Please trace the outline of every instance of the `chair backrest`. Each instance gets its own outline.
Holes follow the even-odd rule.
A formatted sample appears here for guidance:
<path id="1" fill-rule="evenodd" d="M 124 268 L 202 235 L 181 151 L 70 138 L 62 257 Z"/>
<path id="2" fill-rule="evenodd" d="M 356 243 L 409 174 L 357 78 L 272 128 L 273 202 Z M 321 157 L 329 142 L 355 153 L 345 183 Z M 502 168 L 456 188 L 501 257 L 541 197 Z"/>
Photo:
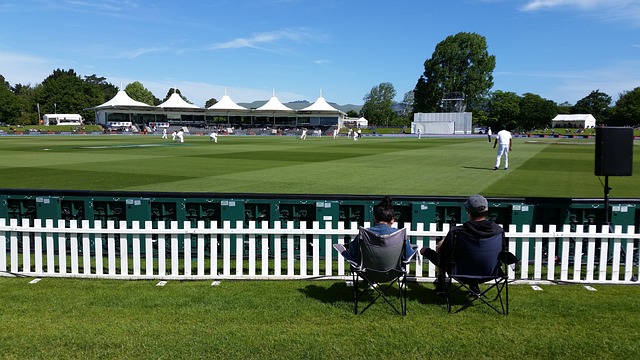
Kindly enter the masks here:
<path id="1" fill-rule="evenodd" d="M 455 231 L 454 240 L 453 263 L 449 271 L 452 275 L 462 275 L 488 277 L 502 276 L 501 263 L 499 259 L 500 254 L 503 249 L 503 245 L 504 233 L 497 234 L 491 237 L 485 238 L 478 238 L 471 235 L 463 230 Z"/>
<path id="2" fill-rule="evenodd" d="M 360 239 L 359 243 L 361 258 L 360 268 L 367 269 L 383 272 L 394 269 L 397 270 L 402 270 L 402 256 L 404 252 L 404 248 L 406 243 L 406 229 L 403 228 L 391 234 L 385 235 L 380 235 L 362 227 L 358 230 Z"/>

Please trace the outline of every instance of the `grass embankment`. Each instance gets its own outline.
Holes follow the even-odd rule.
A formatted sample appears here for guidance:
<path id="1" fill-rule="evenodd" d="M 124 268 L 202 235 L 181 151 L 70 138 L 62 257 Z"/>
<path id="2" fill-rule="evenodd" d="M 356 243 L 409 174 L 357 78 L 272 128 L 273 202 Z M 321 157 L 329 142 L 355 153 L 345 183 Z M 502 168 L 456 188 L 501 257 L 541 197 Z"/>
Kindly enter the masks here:
<path id="1" fill-rule="evenodd" d="M 10 134 L 15 134 L 44 133 L 42 134 L 51 133 L 59 133 L 63 132 L 68 133 L 76 133 L 83 132 L 87 133 L 96 132 L 102 132 L 103 130 L 101 126 L 97 125 L 83 125 L 79 126 L 75 125 L 50 125 L 46 126 L 40 125 L 29 125 L 19 126 L 13 125 L 11 126 L 0 126 L 0 130 Z"/>
<path id="2" fill-rule="evenodd" d="M 41 358 L 221 358 L 271 359 L 330 358 L 366 359 L 377 358 L 518 358 L 633 359 L 640 351 L 639 286 L 595 286 L 597 291 L 589 291 L 581 286 L 545 286 L 543 291 L 534 291 L 527 285 L 510 286 L 510 315 L 502 317 L 485 306 L 477 305 L 458 314 L 447 314 L 442 301 L 433 292 L 433 285 L 412 283 L 409 289 L 408 313 L 406 317 L 395 315 L 386 304 L 376 304 L 363 315 L 352 315 L 351 289 L 339 281 L 223 281 L 220 286 L 210 286 L 210 282 L 170 282 L 162 288 L 150 281 L 133 281 L 45 279 L 36 284 L 28 284 L 31 279 L 0 278 L 2 317 L 0 344 L 3 359 Z"/>

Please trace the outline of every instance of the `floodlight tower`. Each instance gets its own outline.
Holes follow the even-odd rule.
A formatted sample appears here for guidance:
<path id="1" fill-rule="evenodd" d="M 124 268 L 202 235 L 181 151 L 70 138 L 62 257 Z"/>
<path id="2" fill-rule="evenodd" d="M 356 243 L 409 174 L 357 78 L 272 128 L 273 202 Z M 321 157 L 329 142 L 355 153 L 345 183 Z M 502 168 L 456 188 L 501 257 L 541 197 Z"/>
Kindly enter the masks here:
<path id="1" fill-rule="evenodd" d="M 444 112 L 464 112 L 466 109 L 466 97 L 464 92 L 445 92 L 442 97 L 441 104 Z"/>

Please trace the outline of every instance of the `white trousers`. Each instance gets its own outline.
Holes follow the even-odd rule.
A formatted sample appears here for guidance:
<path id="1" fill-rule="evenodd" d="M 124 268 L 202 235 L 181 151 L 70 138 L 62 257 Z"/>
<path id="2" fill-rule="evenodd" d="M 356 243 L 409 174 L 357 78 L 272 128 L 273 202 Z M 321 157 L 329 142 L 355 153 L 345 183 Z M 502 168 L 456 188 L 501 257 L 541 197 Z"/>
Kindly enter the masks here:
<path id="1" fill-rule="evenodd" d="M 509 153 L 508 145 L 499 145 L 498 148 L 495 167 L 498 168 L 500 167 L 501 159 L 504 154 L 505 164 L 505 168 L 508 168 L 509 164 L 508 161 L 508 151 Z"/>

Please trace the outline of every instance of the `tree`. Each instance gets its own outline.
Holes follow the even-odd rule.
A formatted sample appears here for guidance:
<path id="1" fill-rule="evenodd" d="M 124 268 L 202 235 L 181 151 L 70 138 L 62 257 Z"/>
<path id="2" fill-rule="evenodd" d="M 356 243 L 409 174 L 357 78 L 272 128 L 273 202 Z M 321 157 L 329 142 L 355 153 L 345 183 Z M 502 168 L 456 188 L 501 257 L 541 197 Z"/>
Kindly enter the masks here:
<path id="1" fill-rule="evenodd" d="M 85 109 L 102 104 L 105 100 L 104 95 L 96 86 L 85 81 L 78 76 L 73 69 L 66 70 L 56 69 L 52 74 L 44 80 L 40 86 L 36 87 L 35 96 L 36 103 L 40 103 L 41 113 L 77 113 L 82 115 L 85 119 L 89 119 L 93 118 L 93 112 Z"/>
<path id="2" fill-rule="evenodd" d="M 573 107 L 570 103 L 565 101 L 565 102 L 562 103 L 557 105 L 558 113 L 559 114 L 564 114 L 562 115 L 570 114 L 572 113 L 572 109 Z"/>
<path id="3" fill-rule="evenodd" d="M 366 119 L 373 125 L 381 125 L 388 126 L 394 122 L 396 115 L 392 108 L 394 99 L 396 95 L 396 91 L 391 83 L 386 82 L 373 87 L 369 93 L 363 98 L 364 102 L 361 112 Z"/>
<path id="4" fill-rule="evenodd" d="M 495 56 L 489 55 L 485 37 L 474 33 L 462 32 L 449 37 L 437 44 L 431 58 L 425 61 L 423 74 L 419 80 L 414 91 L 416 106 L 417 110 L 422 111 L 432 112 L 439 108 L 444 92 L 461 92 L 465 94 L 468 108 L 474 109 L 493 86 L 493 78 L 492 74 L 495 67 Z"/>
<path id="5" fill-rule="evenodd" d="M 186 97 L 182 95 L 179 89 L 175 88 L 170 88 L 166 96 L 162 101 L 163 102 L 167 101 L 169 98 L 173 93 L 177 93 L 184 101 L 190 104 L 192 104 Z"/>
<path id="6" fill-rule="evenodd" d="M 640 122 L 640 87 L 637 87 L 631 91 L 627 91 L 621 94 L 614 107 L 614 112 L 609 125 L 620 126 L 637 126 Z"/>
<path id="7" fill-rule="evenodd" d="M 402 115 L 410 119 L 411 117 L 412 111 L 414 107 L 414 93 L 413 91 L 409 91 L 404 94 L 402 105 L 403 106 L 402 111 Z"/>
<path id="8" fill-rule="evenodd" d="M 430 113 L 438 111 L 442 97 L 442 93 L 438 91 L 437 87 L 427 85 L 427 79 L 422 75 L 421 75 L 414 89 L 413 113 Z"/>
<path id="9" fill-rule="evenodd" d="M 129 84 L 125 87 L 125 92 L 134 100 L 142 102 L 151 106 L 154 106 L 160 104 L 160 100 L 155 97 L 152 92 L 147 89 L 140 82 L 136 81 Z"/>
<path id="10" fill-rule="evenodd" d="M 205 106 L 205 108 L 208 108 L 218 103 L 218 100 L 214 98 L 210 98 L 210 99 L 206 101 Z"/>
<path id="11" fill-rule="evenodd" d="M 520 116 L 520 106 L 521 98 L 515 92 L 505 92 L 498 90 L 490 94 L 487 107 L 488 117 L 486 125 L 492 127 L 496 131 L 502 128 L 514 129 L 518 127 L 517 123 Z"/>
<path id="12" fill-rule="evenodd" d="M 20 115 L 20 108 L 17 96 L 13 93 L 5 86 L 0 86 L 0 122 L 11 124 L 15 124 L 17 119 Z M 4 80 L 4 78 L 0 79 L 0 80 Z"/>
<path id="13" fill-rule="evenodd" d="M 104 101 L 108 101 L 108 100 L 113 98 L 118 92 L 118 88 L 114 85 L 106 81 L 106 77 L 99 77 L 95 74 L 84 77 L 84 81 L 89 84 L 97 88 L 103 95 Z"/>
<path id="14" fill-rule="evenodd" d="M 518 121 L 519 129 L 528 130 L 539 128 L 544 128 L 551 125 L 552 120 L 558 113 L 556 102 L 543 98 L 537 94 L 525 93 L 520 103 L 520 120 Z"/>
<path id="15" fill-rule="evenodd" d="M 572 108 L 572 112 L 576 114 L 590 114 L 594 116 L 599 123 L 606 124 L 610 115 L 610 105 L 613 99 L 607 94 L 597 90 L 593 91 L 587 96 L 579 100 Z"/>
<path id="16" fill-rule="evenodd" d="M 358 118 L 359 116 L 358 112 L 357 112 L 353 109 L 351 109 L 347 111 L 346 116 L 352 118 Z"/>

